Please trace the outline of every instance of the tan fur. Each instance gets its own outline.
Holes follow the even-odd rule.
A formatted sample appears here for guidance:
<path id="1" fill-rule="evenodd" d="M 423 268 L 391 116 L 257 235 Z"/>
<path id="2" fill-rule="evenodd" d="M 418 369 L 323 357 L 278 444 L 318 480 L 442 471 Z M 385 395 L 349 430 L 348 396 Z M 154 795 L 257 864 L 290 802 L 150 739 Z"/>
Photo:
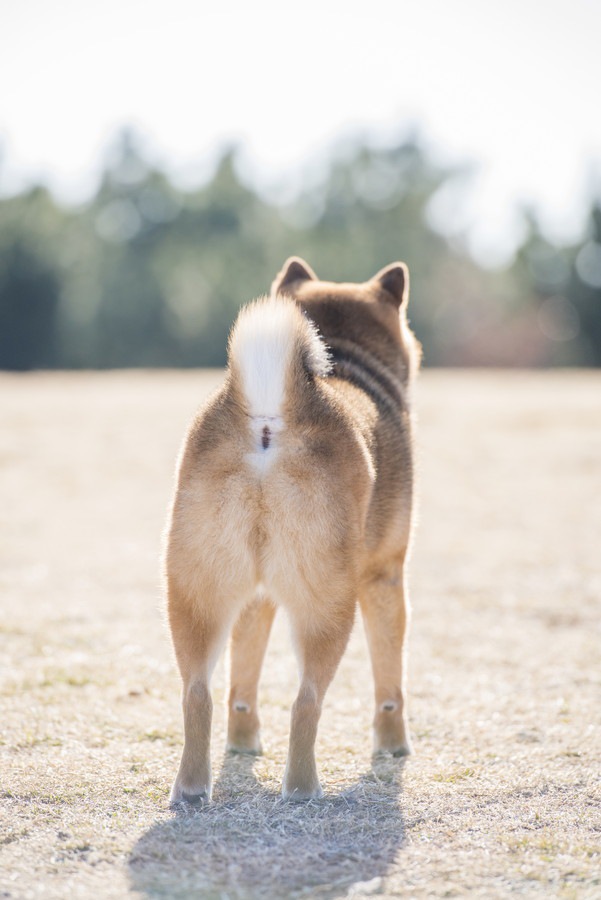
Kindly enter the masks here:
<path id="1" fill-rule="evenodd" d="M 271 294 L 288 297 L 293 310 L 295 354 L 287 377 L 281 429 L 271 464 L 264 471 L 253 464 L 254 440 L 241 372 L 232 343 L 226 382 L 193 422 L 182 454 L 167 547 L 168 610 L 174 646 L 183 681 L 184 751 L 170 801 L 198 803 L 210 799 L 211 779 L 209 752 L 212 705 L 209 680 L 220 650 L 232 628 L 228 749 L 241 752 L 260 753 L 257 684 L 276 604 L 284 606 L 289 617 L 302 681 L 292 711 L 289 753 L 283 784 L 283 797 L 297 800 L 321 796 L 313 750 L 322 702 L 347 642 L 359 601 L 369 642 L 375 682 L 375 750 L 403 754 L 410 751 L 404 704 L 404 647 L 408 612 L 405 567 L 411 528 L 412 484 L 410 384 L 419 363 L 418 347 L 406 323 L 408 273 L 403 264 L 394 264 L 363 285 L 321 283 L 303 260 L 291 259 L 275 281 Z M 333 371 L 325 377 L 311 374 L 303 364 L 312 335 L 303 310 L 315 324 L 332 353 Z"/>

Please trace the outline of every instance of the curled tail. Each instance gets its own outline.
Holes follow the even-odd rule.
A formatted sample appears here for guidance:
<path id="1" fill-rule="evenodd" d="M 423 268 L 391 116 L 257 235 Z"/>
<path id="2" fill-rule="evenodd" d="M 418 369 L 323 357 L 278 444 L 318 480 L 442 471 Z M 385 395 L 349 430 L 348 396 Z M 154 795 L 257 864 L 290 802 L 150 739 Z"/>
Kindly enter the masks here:
<path id="1" fill-rule="evenodd" d="M 284 415 L 288 403 L 300 400 L 313 376 L 324 376 L 328 374 L 330 366 L 326 347 L 313 324 L 303 313 L 293 300 L 281 297 L 272 297 L 259 300 L 243 308 L 233 328 L 228 349 L 230 369 L 238 385 L 247 413 L 253 421 L 252 431 L 259 437 L 263 450 L 268 448 L 272 435 L 283 429 Z"/>

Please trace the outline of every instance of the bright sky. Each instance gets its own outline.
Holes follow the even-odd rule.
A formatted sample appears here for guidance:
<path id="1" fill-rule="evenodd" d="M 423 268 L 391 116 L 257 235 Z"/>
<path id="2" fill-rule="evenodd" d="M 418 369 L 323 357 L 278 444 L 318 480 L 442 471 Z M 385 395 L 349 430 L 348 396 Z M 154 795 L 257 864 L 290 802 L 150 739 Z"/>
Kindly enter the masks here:
<path id="1" fill-rule="evenodd" d="M 361 4 L 346 0 L 304 0 L 300 3 L 234 0 L 0 0 L 0 192 L 10 193 L 35 179 L 44 178 L 63 199 L 78 200 L 92 192 L 107 144 L 118 127 L 131 123 L 146 137 L 157 158 L 190 179 L 206 170 L 220 144 L 236 139 L 244 143 L 246 168 L 264 186 L 295 180 L 299 172 L 314 167 L 333 144 L 359 129 L 384 142 L 416 125 L 440 159 L 477 163 L 477 174 L 469 195 L 443 195 L 432 212 L 441 221 L 469 229 L 475 254 L 502 257 L 515 239 L 516 204 L 526 202 L 538 207 L 551 234 L 560 238 L 576 235 L 592 183 L 601 184 L 601 0 L 373 0 Z"/>

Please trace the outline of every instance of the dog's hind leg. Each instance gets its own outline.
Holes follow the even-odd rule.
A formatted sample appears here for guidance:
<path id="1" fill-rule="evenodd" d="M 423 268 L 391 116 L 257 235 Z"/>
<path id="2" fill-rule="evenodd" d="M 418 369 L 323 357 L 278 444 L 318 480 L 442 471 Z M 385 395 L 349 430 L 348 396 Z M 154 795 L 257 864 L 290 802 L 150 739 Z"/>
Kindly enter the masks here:
<path id="1" fill-rule="evenodd" d="M 234 752 L 256 754 L 261 753 L 257 699 L 259 677 L 275 611 L 274 605 L 268 599 L 258 598 L 243 610 L 233 630 L 230 652 L 230 665 L 231 669 L 228 708 L 228 727 L 227 750 Z"/>
<path id="2" fill-rule="evenodd" d="M 371 577 L 362 587 L 359 598 L 372 664 L 374 678 L 376 711 L 374 721 L 374 752 L 389 752 L 396 756 L 403 756 L 411 753 L 405 706 L 405 643 L 409 612 L 403 564 L 399 562 Z"/>
<path id="3" fill-rule="evenodd" d="M 172 590 L 169 597 L 169 616 L 174 646 L 183 682 L 184 746 L 180 767 L 170 795 L 171 805 L 183 802 L 198 805 L 210 801 L 211 792 L 210 737 L 213 705 L 210 690 L 210 679 L 227 631 L 228 621 L 224 617 L 220 620 L 200 614 L 185 602 L 178 603 Z"/>
<path id="4" fill-rule="evenodd" d="M 354 599 L 337 611 L 336 623 L 305 623 L 293 622 L 293 634 L 300 665 L 301 681 L 298 694 L 292 709 L 289 751 L 283 783 L 282 793 L 285 800 L 306 800 L 321 797 L 322 793 L 317 773 L 314 748 L 323 699 L 337 668 L 349 638 L 353 622 L 355 603 Z"/>

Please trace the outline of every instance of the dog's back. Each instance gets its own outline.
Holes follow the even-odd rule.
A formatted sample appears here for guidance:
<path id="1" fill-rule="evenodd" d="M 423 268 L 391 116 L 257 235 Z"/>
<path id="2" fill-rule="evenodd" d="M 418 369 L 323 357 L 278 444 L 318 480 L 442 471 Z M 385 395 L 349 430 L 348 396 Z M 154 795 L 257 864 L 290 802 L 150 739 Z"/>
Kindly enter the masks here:
<path id="1" fill-rule="evenodd" d="M 209 795 L 210 773 L 197 762 L 207 710 L 206 687 L 220 647 L 234 622 L 229 747 L 254 752 L 259 750 L 255 687 L 275 604 L 285 606 L 290 617 L 301 673 L 301 690 L 295 706 L 284 794 L 300 799 L 320 793 L 312 752 L 321 701 L 345 647 L 359 599 L 370 636 L 369 598 L 375 584 L 390 583 L 396 596 L 403 588 L 403 565 L 409 534 L 411 490 L 410 428 L 407 395 L 412 363 L 412 348 L 394 321 L 398 314 L 379 281 L 361 294 L 360 286 L 325 285 L 294 260 L 275 284 L 272 296 L 244 308 L 230 338 L 228 371 L 225 383 L 192 424 L 181 461 L 167 554 L 170 623 L 184 684 L 186 748 L 171 800 Z M 379 744 L 393 751 L 407 749 L 401 691 L 402 661 L 387 680 L 376 675 L 376 695 L 389 704 Z M 405 604 L 402 597 L 402 642 L 404 632 Z M 398 615 L 387 626 L 399 630 Z"/>
<path id="2" fill-rule="evenodd" d="M 407 548 L 410 537 L 413 483 L 411 393 L 413 379 L 420 362 L 420 348 L 407 324 L 408 273 L 404 264 L 392 264 L 364 285 L 320 282 L 305 263 L 289 266 L 274 283 L 274 289 L 292 295 L 317 327 L 327 344 L 331 363 L 330 382 L 336 391 L 344 393 L 348 384 L 354 385 L 373 402 L 375 408 L 370 443 L 376 478 L 366 529 L 367 562 L 373 568 L 383 561 L 399 555 L 400 548 Z"/>

